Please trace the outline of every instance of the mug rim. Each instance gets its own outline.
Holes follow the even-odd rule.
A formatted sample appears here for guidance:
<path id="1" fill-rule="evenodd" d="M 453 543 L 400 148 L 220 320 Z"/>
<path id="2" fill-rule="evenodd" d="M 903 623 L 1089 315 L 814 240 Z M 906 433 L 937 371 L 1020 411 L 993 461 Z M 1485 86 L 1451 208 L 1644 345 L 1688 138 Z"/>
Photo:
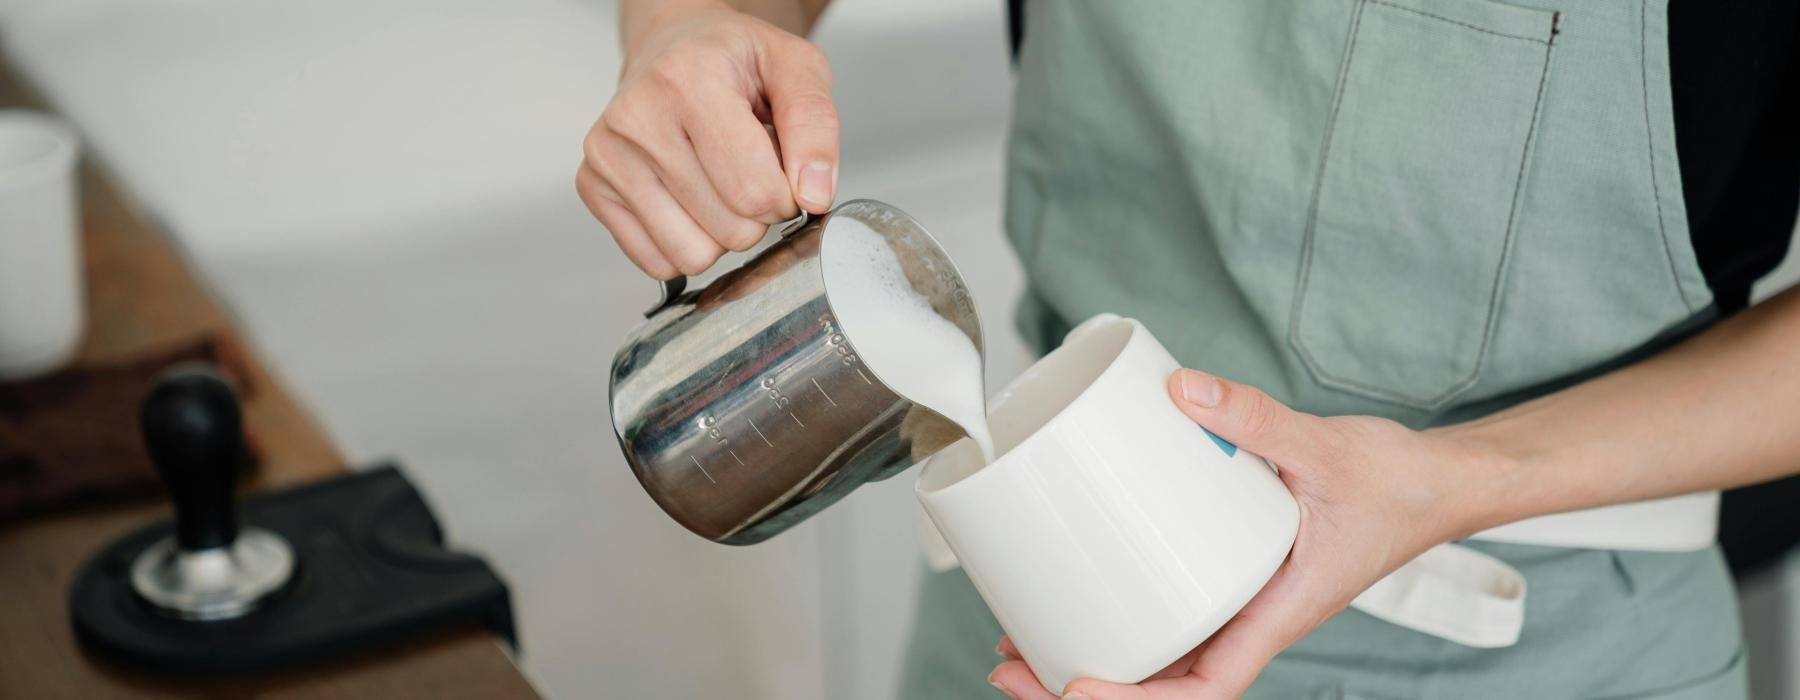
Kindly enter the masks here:
<path id="1" fill-rule="evenodd" d="M 919 476 L 913 487 L 918 496 L 928 497 L 969 482 L 994 469 L 1009 455 L 1022 449 L 1048 432 L 1068 415 L 1068 411 L 1117 370 L 1119 359 L 1144 328 L 1136 319 L 1105 314 L 1106 318 L 1097 317 L 1078 325 L 1060 345 L 1034 363 L 1036 367 L 1086 339 L 1090 342 L 1099 342 L 1097 332 L 1123 325 L 1128 333 L 1106 360 L 1103 368 L 1038 426 L 1006 450 L 997 453 L 994 459 L 962 477 L 941 485 L 928 485 L 933 479 L 934 467 L 941 465 L 943 458 L 957 456 L 950 454 L 953 450 L 971 454 L 979 460 L 980 452 L 968 437 L 961 438 L 923 460 Z M 991 427 L 993 416 L 1004 409 L 1022 384 L 1035 375 L 1029 370 L 1012 380 L 997 396 L 988 413 Z"/>

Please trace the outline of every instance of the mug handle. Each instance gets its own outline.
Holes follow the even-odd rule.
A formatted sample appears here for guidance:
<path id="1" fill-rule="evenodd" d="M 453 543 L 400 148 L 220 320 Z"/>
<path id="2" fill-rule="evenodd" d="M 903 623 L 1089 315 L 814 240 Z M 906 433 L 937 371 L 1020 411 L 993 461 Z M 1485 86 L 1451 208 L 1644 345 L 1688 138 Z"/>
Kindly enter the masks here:
<path id="1" fill-rule="evenodd" d="M 659 302 L 643 314 L 647 318 L 652 317 L 671 305 L 687 290 L 688 278 L 684 275 L 679 275 L 659 282 L 661 296 Z M 802 209 L 798 215 L 785 221 L 777 223 L 769 227 L 781 237 L 785 237 L 805 227 L 812 219 L 812 214 Z"/>

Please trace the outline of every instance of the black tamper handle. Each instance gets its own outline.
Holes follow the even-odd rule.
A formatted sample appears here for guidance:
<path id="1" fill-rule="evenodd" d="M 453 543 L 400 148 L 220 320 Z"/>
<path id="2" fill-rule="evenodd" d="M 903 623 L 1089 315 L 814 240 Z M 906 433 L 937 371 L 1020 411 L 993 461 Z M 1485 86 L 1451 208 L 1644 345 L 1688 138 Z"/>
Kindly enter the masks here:
<path id="1" fill-rule="evenodd" d="M 194 551 L 229 545 L 236 539 L 238 528 L 234 499 L 236 476 L 244 455 L 241 411 L 236 395 L 230 384 L 210 368 L 189 366 L 173 370 L 160 379 L 140 407 L 140 426 L 148 452 L 174 506 L 177 542 L 181 550 Z"/>

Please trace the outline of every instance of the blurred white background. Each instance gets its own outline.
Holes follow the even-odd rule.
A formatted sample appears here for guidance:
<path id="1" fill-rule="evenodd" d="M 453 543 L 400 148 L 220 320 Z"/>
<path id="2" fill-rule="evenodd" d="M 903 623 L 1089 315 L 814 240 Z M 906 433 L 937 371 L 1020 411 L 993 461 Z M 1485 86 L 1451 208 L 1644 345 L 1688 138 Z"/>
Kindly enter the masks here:
<path id="1" fill-rule="evenodd" d="M 911 473 L 868 488 L 802 527 L 755 548 L 713 546 L 677 527 L 644 496 L 618 454 L 606 410 L 606 373 L 615 345 L 657 293 L 618 253 L 572 192 L 580 140 L 609 97 L 619 64 L 612 4 L 566 0 L 0 0 L 0 45 L 81 128 L 90 146 L 154 216 L 166 224 L 283 376 L 355 462 L 398 458 L 430 498 L 454 544 L 485 554 L 511 582 L 528 677 L 549 697 L 883 698 L 891 696 L 919 573 Z M 1001 160 L 1009 87 L 1002 0 L 838 0 L 814 36 L 834 62 L 844 137 L 841 195 L 882 198 L 912 212 L 942 239 L 973 285 L 988 336 L 990 385 L 1016 374 L 1027 358 L 1008 321 L 1021 274 L 1000 233 Z M 1800 696 L 1800 604 L 1800 565 L 1746 585 L 1759 697 Z M 1781 280 L 1800 278 L 1792 259 Z"/>

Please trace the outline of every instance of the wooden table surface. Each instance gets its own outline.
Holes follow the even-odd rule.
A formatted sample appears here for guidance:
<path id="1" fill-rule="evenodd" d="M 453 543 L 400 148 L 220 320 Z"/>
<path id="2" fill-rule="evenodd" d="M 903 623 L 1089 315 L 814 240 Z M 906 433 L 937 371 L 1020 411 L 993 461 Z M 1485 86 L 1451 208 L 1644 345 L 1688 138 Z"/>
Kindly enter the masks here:
<path id="1" fill-rule="evenodd" d="M 117 507 L 95 507 L 38 518 L 0 528 L 0 698 L 268 697 L 281 698 L 537 697 L 533 689 L 491 635 L 477 627 L 341 663 L 308 667 L 273 676 L 202 682 L 173 681 L 120 671 L 92 661 L 77 648 L 68 619 L 67 594 L 74 574 L 87 557 L 113 539 L 170 512 L 164 501 Z M 168 240 L 150 225 L 90 162 L 83 166 L 80 193 L 89 326 L 75 363 L 97 363 L 169 349 L 209 336 L 222 339 L 222 349 L 240 359 L 247 384 L 256 388 L 243 407 L 247 429 L 257 437 L 261 452 L 260 469 L 244 488 L 251 490 L 283 487 L 343 473 L 344 460 L 317 424 L 299 407 L 232 326 L 231 320 L 190 272 Z M 11 67 L 0 58 L 0 107 L 44 107 Z"/>

